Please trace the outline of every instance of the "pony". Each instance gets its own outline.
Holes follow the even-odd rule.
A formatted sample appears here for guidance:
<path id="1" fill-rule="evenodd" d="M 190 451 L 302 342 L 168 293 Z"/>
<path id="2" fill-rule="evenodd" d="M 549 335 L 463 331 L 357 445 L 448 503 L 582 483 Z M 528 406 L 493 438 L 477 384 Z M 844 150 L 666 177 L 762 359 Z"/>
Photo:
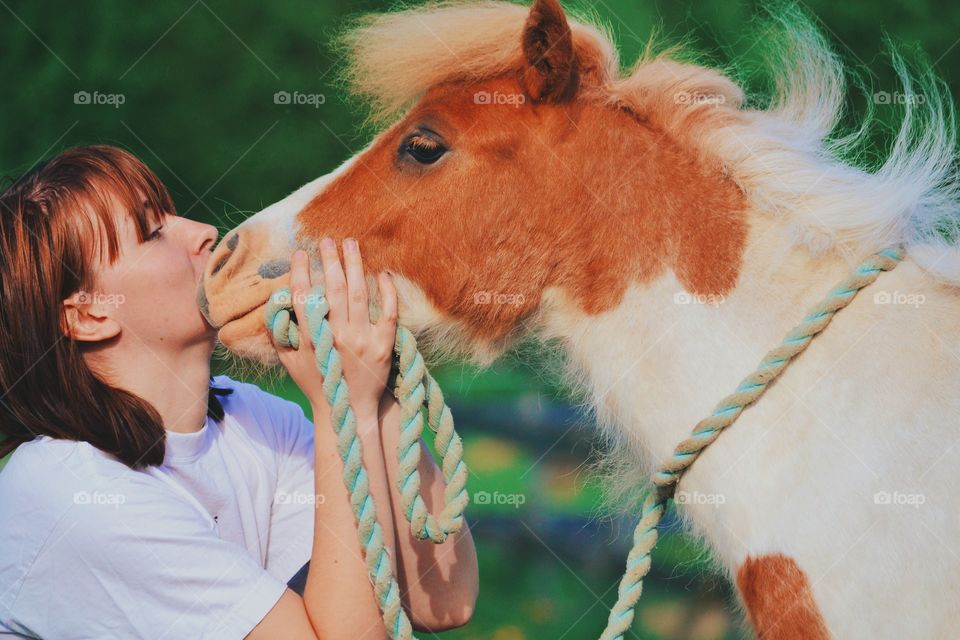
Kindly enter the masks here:
<path id="1" fill-rule="evenodd" d="M 950 96 L 928 65 L 910 66 L 891 48 L 902 91 L 894 95 L 901 122 L 884 157 L 867 166 L 877 99 L 859 127 L 842 129 L 847 71 L 810 18 L 788 4 L 769 17 L 773 76 L 769 96 L 749 99 L 732 73 L 685 59 L 683 50 L 647 48 L 631 67 L 622 69 L 611 36 L 589 16 L 570 16 L 556 0 L 537 0 L 529 7 L 507 2 L 458 0 L 416 6 L 361 18 L 341 37 L 348 88 L 369 107 L 368 122 L 381 127 L 369 144 L 331 173 L 315 179 L 231 229 L 213 253 L 198 293 L 204 312 L 230 352 L 268 365 L 277 362 L 263 322 L 263 305 L 272 291 L 289 283 L 289 257 L 296 247 L 314 251 L 321 237 L 358 238 L 368 271 L 391 270 L 400 295 L 400 321 L 434 357 L 461 357 L 484 367 L 527 337 L 558 358 L 564 379 L 586 398 L 608 450 L 604 480 L 612 504 L 630 504 L 632 493 L 707 414 L 811 308 L 867 254 L 894 244 L 905 247 L 905 260 L 857 297 L 680 480 L 676 509 L 692 534 L 701 537 L 738 592 L 738 603 L 759 638 L 953 638 L 960 627 L 959 499 L 950 487 L 960 473 L 956 450 L 960 409 L 960 252 L 955 245 L 958 205 L 954 110 Z M 370 305 L 377 307 L 377 293 L 370 279 Z"/>

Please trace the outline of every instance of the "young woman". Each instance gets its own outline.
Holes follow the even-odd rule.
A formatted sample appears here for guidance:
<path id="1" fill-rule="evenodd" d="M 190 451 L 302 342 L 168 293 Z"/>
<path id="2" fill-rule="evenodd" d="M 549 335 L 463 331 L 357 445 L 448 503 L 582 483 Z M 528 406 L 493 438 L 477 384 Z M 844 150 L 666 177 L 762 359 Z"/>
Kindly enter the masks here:
<path id="1" fill-rule="evenodd" d="M 0 428 L 0 455 L 14 451 L 0 475 L 0 636 L 56 638 L 383 638 L 386 634 L 364 562 L 312 346 L 307 341 L 297 350 L 276 346 L 282 364 L 311 402 L 312 424 L 297 405 L 225 376 L 209 376 L 216 333 L 199 312 L 196 287 L 217 236 L 214 227 L 177 216 L 167 190 L 145 165 L 125 151 L 103 145 L 71 149 L 35 167 L 0 194 Z M 465 624 L 472 614 L 478 587 L 475 551 L 467 528 L 441 545 L 415 540 L 399 510 L 396 452 L 399 406 L 385 387 L 396 324 L 397 294 L 387 274 L 379 274 L 384 314 L 375 325 L 369 321 L 362 263 L 356 241 L 344 241 L 342 265 L 335 242 L 324 240 L 321 255 L 335 341 L 342 358 L 379 519 L 402 592 L 402 601 L 416 628 L 434 631 Z M 291 285 L 299 318 L 310 282 L 307 256 L 297 251 L 292 260 Z M 442 498 L 443 479 L 430 455 L 423 455 L 420 471 L 428 505 Z M 287 584 L 310 561 L 302 597 Z"/>

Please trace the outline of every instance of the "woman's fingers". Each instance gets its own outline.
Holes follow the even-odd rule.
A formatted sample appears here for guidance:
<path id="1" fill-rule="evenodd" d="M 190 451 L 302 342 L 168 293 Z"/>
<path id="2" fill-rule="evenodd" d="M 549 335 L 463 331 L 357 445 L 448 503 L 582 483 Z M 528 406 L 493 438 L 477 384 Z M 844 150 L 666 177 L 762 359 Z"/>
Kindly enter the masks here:
<path id="1" fill-rule="evenodd" d="M 297 249 L 291 260 L 291 272 L 290 285 L 293 310 L 297 318 L 300 341 L 300 348 L 309 347 L 312 343 L 310 335 L 310 329 L 307 318 L 306 303 L 312 285 L 309 270 L 309 260 L 305 251 Z"/>
<path id="2" fill-rule="evenodd" d="M 326 237 L 321 240 L 320 251 L 324 274 L 324 286 L 325 294 L 330 306 L 328 317 L 332 327 L 345 326 L 348 319 L 347 302 L 347 286 L 345 276 L 340 261 L 336 245 L 332 238 Z"/>
<path id="3" fill-rule="evenodd" d="M 358 244 L 355 239 L 349 238 L 344 241 L 344 258 L 346 274 L 349 322 L 358 326 L 364 326 L 369 323 L 368 297 L 361 256 Z"/>
<path id="4" fill-rule="evenodd" d="M 379 283 L 381 314 L 376 326 L 380 330 L 384 333 L 384 338 L 390 341 L 391 347 L 396 333 L 398 314 L 398 299 L 396 287 L 390 274 L 383 272 L 379 274 Z"/>
<path id="5" fill-rule="evenodd" d="M 393 326 L 394 331 L 397 327 L 397 286 L 393 281 L 393 277 L 385 271 L 380 273 L 380 319 L 377 323 L 377 327 L 382 323 Z"/>

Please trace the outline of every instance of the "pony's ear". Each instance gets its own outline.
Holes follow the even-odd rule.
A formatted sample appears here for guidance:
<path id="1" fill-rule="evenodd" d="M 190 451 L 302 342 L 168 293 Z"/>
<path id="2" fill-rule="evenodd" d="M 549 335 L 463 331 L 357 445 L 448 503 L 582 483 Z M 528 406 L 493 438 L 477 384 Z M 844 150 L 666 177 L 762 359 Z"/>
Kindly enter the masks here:
<path id="1" fill-rule="evenodd" d="M 523 29 L 522 48 L 524 60 L 521 81 L 527 93 L 534 102 L 549 101 L 559 101 L 572 96 L 577 89 L 578 75 L 571 31 L 564 12 L 557 0 L 535 0 Z"/>

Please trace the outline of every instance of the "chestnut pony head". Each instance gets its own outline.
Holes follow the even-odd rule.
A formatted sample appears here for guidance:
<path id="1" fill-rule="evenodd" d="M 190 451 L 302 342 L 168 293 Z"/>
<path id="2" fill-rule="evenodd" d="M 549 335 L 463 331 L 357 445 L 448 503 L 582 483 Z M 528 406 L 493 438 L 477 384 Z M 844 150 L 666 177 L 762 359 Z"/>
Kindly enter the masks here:
<path id="1" fill-rule="evenodd" d="M 746 232 L 744 195 L 691 140 L 702 127 L 737 116 L 741 95 L 737 87 L 715 71 L 662 58 L 647 61 L 630 76 L 621 79 L 615 49 L 597 28 L 569 20 L 556 0 L 537 0 L 530 9 L 503 2 L 453 2 L 368 18 L 346 36 L 353 89 L 371 102 L 374 120 L 392 123 L 339 169 L 308 184 L 228 232 L 211 259 L 201 291 L 201 303 L 224 344 L 237 354 L 270 363 L 276 359 L 263 326 L 262 306 L 272 290 L 288 283 L 289 256 L 297 246 L 312 250 L 321 237 L 357 237 L 368 273 L 389 269 L 394 275 L 401 295 L 400 322 L 448 350 L 487 363 L 534 323 L 548 289 L 558 289 L 586 315 L 615 307 L 628 287 L 671 271 L 690 293 L 724 293 L 735 284 Z"/>

